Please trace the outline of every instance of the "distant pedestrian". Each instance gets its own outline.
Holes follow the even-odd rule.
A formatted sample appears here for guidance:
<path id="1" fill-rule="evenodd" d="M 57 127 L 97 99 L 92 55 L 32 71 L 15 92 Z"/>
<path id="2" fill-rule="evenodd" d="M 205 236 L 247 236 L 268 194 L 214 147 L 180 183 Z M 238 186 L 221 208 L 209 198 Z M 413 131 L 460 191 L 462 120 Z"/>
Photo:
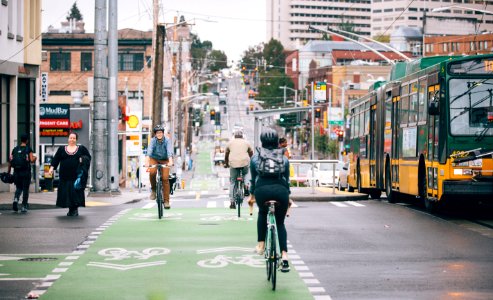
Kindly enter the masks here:
<path id="1" fill-rule="evenodd" d="M 9 160 L 8 171 L 10 175 L 12 167 L 14 170 L 14 183 L 16 188 L 13 201 L 13 209 L 16 213 L 18 210 L 18 204 L 21 194 L 23 195 L 22 201 L 21 212 L 26 213 L 28 209 L 29 188 L 31 181 L 31 163 L 35 163 L 36 159 L 30 146 L 28 146 L 29 138 L 27 134 L 21 134 L 21 143 L 13 149 Z"/>
<path id="2" fill-rule="evenodd" d="M 78 134 L 70 131 L 68 139 L 68 145 L 59 147 L 51 162 L 50 175 L 60 164 L 59 175 L 59 182 L 56 205 L 63 208 L 70 208 L 66 216 L 78 216 L 78 207 L 85 207 L 85 197 L 84 190 L 77 190 L 74 185 L 78 177 L 78 170 L 81 171 L 81 164 L 91 160 L 91 156 L 85 146 L 77 144 Z"/>
<path id="3" fill-rule="evenodd" d="M 289 159 L 291 158 L 291 155 L 288 147 L 288 143 L 286 138 L 282 137 L 283 138 L 279 138 L 279 147 L 283 150 L 283 154 Z"/>

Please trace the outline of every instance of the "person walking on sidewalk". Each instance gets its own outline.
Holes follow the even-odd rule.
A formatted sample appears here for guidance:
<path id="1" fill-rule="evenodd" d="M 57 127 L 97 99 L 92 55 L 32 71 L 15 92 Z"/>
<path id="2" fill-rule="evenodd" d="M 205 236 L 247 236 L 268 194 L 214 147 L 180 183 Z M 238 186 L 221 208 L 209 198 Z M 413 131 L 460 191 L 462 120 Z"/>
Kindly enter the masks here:
<path id="1" fill-rule="evenodd" d="M 248 168 L 253 151 L 250 145 L 247 141 L 243 139 L 243 132 L 240 128 L 234 132 L 234 139 L 229 142 L 226 147 L 225 158 L 225 163 L 224 167 L 226 168 L 230 167 L 230 182 L 229 197 L 231 202 L 230 207 L 232 209 L 236 209 L 233 193 L 235 183 L 238 176 L 241 171 L 244 179 L 248 172 Z"/>
<path id="2" fill-rule="evenodd" d="M 151 140 L 148 149 L 146 160 L 146 166 L 148 167 L 155 164 L 167 164 L 169 167 L 173 165 L 173 153 L 171 140 L 164 135 L 165 127 L 159 124 L 153 128 L 154 137 Z M 161 168 L 162 172 L 161 176 L 163 188 L 164 209 L 170 209 L 170 191 L 169 176 L 170 168 Z M 150 168 L 150 182 L 152 191 L 150 197 L 151 201 L 156 199 L 156 180 L 157 168 Z"/>
<path id="3" fill-rule="evenodd" d="M 16 213 L 18 210 L 18 205 L 21 194 L 22 194 L 22 201 L 21 212 L 26 213 L 28 209 L 29 188 L 31 181 L 31 163 L 35 163 L 36 159 L 30 146 L 28 146 L 29 138 L 27 134 L 21 134 L 21 144 L 13 149 L 9 160 L 8 171 L 10 175 L 12 167 L 14 170 L 14 183 L 16 187 L 13 202 L 13 209 Z"/>
<path id="4" fill-rule="evenodd" d="M 75 132 L 70 132 L 68 138 L 68 144 L 65 146 L 60 146 L 57 150 L 51 162 L 49 173 L 52 175 L 55 169 L 59 167 L 59 184 L 57 194 L 56 206 L 69 209 L 67 216 L 78 216 L 78 207 L 85 207 L 85 197 L 84 190 L 77 190 L 74 184 L 78 177 L 78 170 L 82 160 L 89 160 L 90 162 L 91 156 L 86 147 L 82 145 L 77 145 L 78 134 Z"/>

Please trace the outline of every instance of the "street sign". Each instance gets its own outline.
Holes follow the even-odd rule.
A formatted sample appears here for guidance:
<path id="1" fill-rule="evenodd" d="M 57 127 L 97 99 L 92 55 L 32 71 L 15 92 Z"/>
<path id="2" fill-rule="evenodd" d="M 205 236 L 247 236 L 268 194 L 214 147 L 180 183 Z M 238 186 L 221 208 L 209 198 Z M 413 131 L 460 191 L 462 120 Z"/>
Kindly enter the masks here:
<path id="1" fill-rule="evenodd" d="M 344 121 L 329 121 L 329 124 L 332 125 L 337 125 L 342 126 L 344 123 Z"/>
<path id="2" fill-rule="evenodd" d="M 313 99 L 315 103 L 325 103 L 327 100 L 326 83 L 324 82 L 316 82 L 315 86 L 314 87 L 314 97 Z"/>
<path id="3" fill-rule="evenodd" d="M 48 100 L 48 73 L 44 72 L 42 73 L 41 74 L 41 100 L 44 102 Z"/>

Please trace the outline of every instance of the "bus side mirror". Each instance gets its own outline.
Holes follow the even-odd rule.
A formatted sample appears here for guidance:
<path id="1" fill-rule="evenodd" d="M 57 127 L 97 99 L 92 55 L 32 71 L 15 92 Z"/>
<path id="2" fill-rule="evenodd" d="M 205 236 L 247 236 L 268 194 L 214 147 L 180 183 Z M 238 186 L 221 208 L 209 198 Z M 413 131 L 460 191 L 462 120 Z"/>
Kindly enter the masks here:
<path id="1" fill-rule="evenodd" d="M 429 103 L 428 111 L 430 115 L 439 115 L 439 108 L 438 95 L 438 91 L 436 91 L 432 97 L 430 102 Z"/>

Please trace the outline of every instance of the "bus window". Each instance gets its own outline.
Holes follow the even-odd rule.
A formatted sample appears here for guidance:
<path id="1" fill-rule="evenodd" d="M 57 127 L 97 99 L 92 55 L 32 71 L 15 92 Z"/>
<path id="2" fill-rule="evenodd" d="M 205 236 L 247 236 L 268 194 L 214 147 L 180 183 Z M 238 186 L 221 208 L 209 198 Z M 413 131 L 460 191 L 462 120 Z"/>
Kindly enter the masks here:
<path id="1" fill-rule="evenodd" d="M 370 126 L 370 110 L 368 109 L 366 109 L 364 113 L 364 135 L 368 135 L 369 134 Z"/>
<path id="2" fill-rule="evenodd" d="M 399 102 L 399 116 L 400 126 L 402 127 L 407 126 L 408 122 L 409 101 L 409 97 L 407 95 L 406 97 L 402 97 Z"/>
<path id="3" fill-rule="evenodd" d="M 414 124 L 417 122 L 418 114 L 418 84 L 417 82 L 413 82 L 410 86 L 411 92 L 409 99 L 410 99 L 409 104 L 409 124 Z"/>
<path id="4" fill-rule="evenodd" d="M 426 82 L 424 79 L 420 81 L 419 86 L 419 97 L 418 102 L 419 100 L 418 111 L 418 122 L 425 122 L 427 119 L 427 102 L 425 98 L 426 96 Z"/>

